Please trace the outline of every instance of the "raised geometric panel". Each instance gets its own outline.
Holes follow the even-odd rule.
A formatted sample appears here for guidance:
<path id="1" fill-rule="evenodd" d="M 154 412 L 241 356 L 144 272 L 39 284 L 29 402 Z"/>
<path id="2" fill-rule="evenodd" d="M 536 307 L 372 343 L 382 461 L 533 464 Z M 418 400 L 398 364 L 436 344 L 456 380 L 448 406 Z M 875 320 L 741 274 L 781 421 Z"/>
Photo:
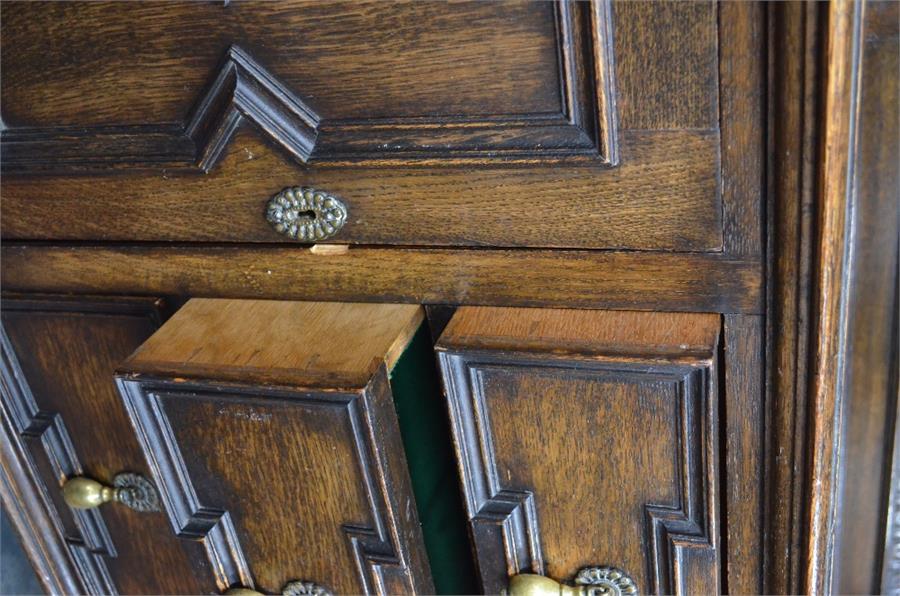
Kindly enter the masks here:
<path id="1" fill-rule="evenodd" d="M 460 332 L 472 310 L 460 309 L 438 346 L 463 484 L 484 589 L 492 593 L 504 588 L 511 575 L 530 572 L 544 574 L 561 581 L 573 578 L 579 569 L 593 565 L 612 565 L 633 576 L 641 593 L 714 593 L 719 591 L 717 464 L 718 438 L 714 318 L 700 315 L 698 321 L 710 330 L 708 352 L 673 354 L 651 340 L 644 346 L 629 344 L 626 330 L 607 343 L 572 324 L 572 336 L 538 347 L 540 313 L 532 316 L 531 328 L 525 319 L 516 323 L 515 309 L 493 309 L 510 312 L 507 329 L 514 330 L 501 341 L 487 331 L 485 337 Z M 664 324 L 660 314 L 649 313 L 644 324 Z M 566 324 L 557 311 L 544 318 Z M 621 325 L 636 325 L 635 318 L 622 318 Z M 616 313 L 604 313 L 612 323 Z"/>
<path id="2" fill-rule="evenodd" d="M 595 0 L 589 4 L 563 1 L 548 7 L 537 6 L 528 20 L 535 20 L 534 31 L 510 33 L 510 45 L 531 37 L 532 43 L 546 44 L 557 60 L 541 66 L 554 69 L 530 83 L 556 100 L 557 108 L 544 111 L 512 111 L 499 105 L 503 97 L 516 90 L 514 84 L 497 98 L 499 112 L 482 114 L 476 105 L 465 105 L 465 88 L 456 89 L 463 102 L 454 113 L 440 114 L 407 110 L 378 117 L 334 117 L 318 98 L 323 91 L 305 91 L 303 82 L 285 85 L 248 51 L 232 44 L 182 125 L 150 123 L 82 127 L 14 126 L 3 132 L 3 167 L 5 171 L 64 170 L 90 170 L 102 167 L 197 167 L 206 172 L 213 166 L 238 127 L 246 121 L 299 162 L 358 164 L 364 162 L 452 163 L 460 160 L 517 161 L 584 159 L 613 166 L 618 162 L 611 10 L 609 0 Z M 444 27 L 464 18 L 467 10 L 475 11 L 467 27 L 484 27 L 476 13 L 518 12 L 522 7 L 497 5 L 461 7 L 449 15 Z M 372 65 L 384 78 L 397 76 L 389 63 Z M 425 36 L 427 27 L 440 26 L 424 15 L 415 22 L 424 29 L 415 37 Z M 323 51 L 349 61 L 348 48 L 329 47 Z M 522 66 L 522 73 L 507 72 L 505 76 L 516 76 L 526 89 L 524 77 L 539 74 Z M 309 6 L 290 16 L 301 21 L 312 17 L 314 12 Z M 409 12 L 411 6 L 382 4 L 381 11 Z M 320 22 L 319 27 L 334 27 L 346 7 L 335 7 L 333 23 Z M 361 38 L 354 61 L 367 51 Z M 413 46 L 406 49 L 412 55 L 430 49 Z M 334 78 L 331 85 L 336 90 L 348 83 Z M 509 68 L 516 68 L 517 53 L 511 52 Z M 409 79 L 407 86 L 424 84 L 420 79 Z M 226 7 L 222 10 L 226 19 L 234 10 Z M 485 57 L 472 56 L 473 64 Z M 456 34 L 468 37 L 471 31 Z"/>
<path id="3" fill-rule="evenodd" d="M 120 389 L 147 449 L 165 507 L 180 537 L 201 542 L 215 572 L 213 588 L 223 590 L 233 586 L 260 587 L 270 593 L 291 580 L 307 577 L 337 593 L 393 593 L 414 591 L 416 584 L 396 546 L 395 505 L 384 500 L 394 489 L 380 471 L 385 465 L 378 446 L 372 442 L 371 402 L 378 399 L 368 391 L 360 394 L 308 394 L 148 381 L 120 380 Z"/>

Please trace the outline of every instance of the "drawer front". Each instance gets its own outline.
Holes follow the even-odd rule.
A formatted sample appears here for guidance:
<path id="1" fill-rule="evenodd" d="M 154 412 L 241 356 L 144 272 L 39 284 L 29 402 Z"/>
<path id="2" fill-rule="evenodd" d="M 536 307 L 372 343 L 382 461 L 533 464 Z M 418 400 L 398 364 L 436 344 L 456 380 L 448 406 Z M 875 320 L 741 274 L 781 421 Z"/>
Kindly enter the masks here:
<path id="1" fill-rule="evenodd" d="M 306 582 L 332 593 L 432 593 L 433 589 L 387 375 L 388 362 L 406 345 L 423 317 L 421 307 L 409 306 L 210 300 L 191 300 L 120 368 L 119 388 L 146 454 L 172 526 L 187 548 L 211 564 L 195 573 L 205 592 L 241 587 L 276 593 Z"/>
<path id="2" fill-rule="evenodd" d="M 719 190 L 718 34 L 716 5 L 709 3 L 651 4 L 595 0 L 591 2 L 417 2 L 143 3 L 139 9 L 111 3 L 73 3 L 44 7 L 16 1 L 3 7 L 3 230 L 5 238 L 263 242 L 306 241 L 373 244 L 519 246 L 715 251 L 722 247 L 722 203 Z M 286 188 L 316 188 L 345 206 L 344 224 L 311 235 L 279 233 L 265 218 L 267 202 Z M 303 207 L 303 222 L 319 217 Z"/>
<path id="3" fill-rule="evenodd" d="M 55 559 L 51 556 L 41 574 L 53 578 L 52 591 L 132 594 L 199 593 L 203 588 L 190 571 L 194 565 L 178 540 L 174 538 L 162 512 L 138 512 L 120 506 L 89 510 L 71 509 L 64 503 L 62 487 L 66 478 L 83 475 L 109 482 L 122 471 L 148 475 L 147 467 L 127 414 L 117 394 L 113 376 L 114 368 L 151 335 L 160 323 L 158 300 L 137 298 L 8 298 L 3 300 L 3 408 L 6 446 L 20 446 L 19 460 L 37 480 L 38 487 L 30 496 L 22 480 L 4 475 L 4 486 L 12 489 L 15 497 L 5 503 L 10 510 L 34 511 L 44 505 L 47 524 L 34 517 L 23 521 L 41 536 L 24 534 L 43 553 L 59 553 Z M 74 570 L 66 580 L 66 568 Z"/>
<path id="4" fill-rule="evenodd" d="M 639 593 L 719 593 L 718 444 L 716 345 L 720 318 L 716 316 L 463 307 L 458 311 L 437 343 L 472 534 L 485 591 L 496 594 L 515 574 L 536 573 L 562 582 L 616 574 L 620 588 L 634 587 Z"/>

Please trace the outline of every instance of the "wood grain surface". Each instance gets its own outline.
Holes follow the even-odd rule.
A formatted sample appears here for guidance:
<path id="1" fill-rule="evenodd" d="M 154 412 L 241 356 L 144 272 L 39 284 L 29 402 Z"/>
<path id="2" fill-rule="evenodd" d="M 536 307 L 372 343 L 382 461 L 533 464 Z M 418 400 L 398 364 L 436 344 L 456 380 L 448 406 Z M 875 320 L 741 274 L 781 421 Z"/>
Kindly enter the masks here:
<path id="1" fill-rule="evenodd" d="M 386 118 L 404 115 L 458 114 L 480 109 L 487 114 L 550 112 L 560 109 L 552 5 L 533 7 L 526 3 L 487 3 L 394 2 L 241 4 L 148 2 L 137 6 L 90 2 L 38 5 L 22 2 L 3 6 L 3 118 L 9 126 L 37 125 L 76 126 L 168 123 L 182 121 L 226 48 L 231 44 L 247 47 L 294 91 L 315 103 L 314 109 L 330 118 Z"/>
<path id="2" fill-rule="evenodd" d="M 193 299 L 180 309 L 166 325 L 140 346 L 121 368 L 134 372 L 241 381 L 254 378 L 265 384 L 283 384 L 299 386 L 364 387 L 382 362 L 390 369 L 425 318 L 421 306 L 411 305 L 211 299 Z M 354 338 L 345 343 L 343 338 Z"/>
<path id="3" fill-rule="evenodd" d="M 764 365 L 765 353 L 764 320 L 759 316 L 725 315 L 723 329 L 724 379 L 722 409 L 720 418 L 724 428 L 723 480 L 722 484 L 725 524 L 723 535 L 723 549 L 726 554 L 727 569 L 724 573 L 729 594 L 756 594 L 767 593 L 763 587 L 765 550 L 767 537 L 765 533 L 765 515 L 766 493 L 770 490 L 764 481 L 766 449 L 765 442 L 765 396 Z"/>
<path id="4" fill-rule="evenodd" d="M 589 311 L 555 308 L 531 309 L 525 308 L 459 307 L 440 337 L 440 345 L 449 349 L 467 349 L 513 351 L 528 351 L 575 354 L 584 353 L 643 355 L 652 347 L 652 352 L 670 355 L 707 354 L 719 334 L 715 316 L 684 313 L 639 312 L 593 310 Z"/>
<path id="5" fill-rule="evenodd" d="M 723 218 L 725 251 L 730 254 L 750 258 L 763 255 L 764 232 L 763 202 L 760 198 L 764 196 L 764 165 L 766 161 L 763 130 L 766 125 L 765 103 L 763 98 L 766 76 L 765 42 L 767 33 L 764 5 L 758 2 L 721 2 L 719 6 L 720 64 L 720 102 L 722 135 L 723 141 L 721 150 Z"/>
<path id="6" fill-rule="evenodd" d="M 553 5 L 522 2 L 461 3 L 423 2 L 289 2 L 265 5 L 149 2 L 134 7 L 115 3 L 74 2 L 39 6 L 26 2 L 9 2 L 3 6 L 3 118 L 7 126 L 99 126 L 182 122 L 226 48 L 232 43 L 246 48 L 297 94 L 328 119 L 379 119 L 403 117 L 551 113 L 560 111 L 559 72 Z M 617 80 L 623 104 L 622 123 L 632 129 L 715 128 L 716 119 L 716 9 L 713 3 L 674 4 L 655 8 L 624 2 L 613 7 Z"/>
<path id="7" fill-rule="evenodd" d="M 853 243 L 856 263 L 851 284 L 848 317 L 847 405 L 843 439 L 845 464 L 840 507 L 841 526 L 835 557 L 835 587 L 839 593 L 889 593 L 900 589 L 900 548 L 896 538 L 887 541 L 890 524 L 900 525 L 900 515 L 889 516 L 887 499 L 900 495 L 900 484 L 890 485 L 891 447 L 896 432 L 898 389 L 898 333 L 898 242 L 900 238 L 900 178 L 897 166 L 900 156 L 900 124 L 897 107 L 900 103 L 900 3 L 872 2 L 866 4 L 863 26 L 862 71 L 860 82 L 860 143 L 855 157 L 858 186 Z"/>
<path id="8" fill-rule="evenodd" d="M 143 246 L 121 247 L 5 244 L 0 261 L 4 287 L 24 291 L 80 292 L 124 292 L 215 297 L 430 303 L 447 303 L 561 307 L 762 313 L 762 274 L 760 264 L 708 255 L 573 251 L 487 251 L 352 247 L 338 254 L 323 254 L 301 247 Z"/>
<path id="9" fill-rule="evenodd" d="M 416 245 L 533 246 L 692 250 L 716 250 L 722 246 L 722 224 L 716 172 L 718 141 L 716 134 L 696 131 L 679 132 L 623 133 L 620 167 L 610 170 L 588 166 L 541 168 L 446 168 L 436 171 L 397 169 L 300 169 L 248 129 L 232 142 L 224 159 L 210 174 L 168 172 L 128 173 L 113 176 L 3 177 L 4 216 L 0 228 L 5 239 L 34 239 L 128 241 L 285 242 L 265 219 L 266 201 L 286 187 L 309 186 L 331 193 L 347 205 L 348 219 L 342 231 L 326 242 Z"/>
<path id="10" fill-rule="evenodd" d="M 10 239 L 145 241 L 281 242 L 262 216 L 266 199 L 288 186 L 312 184 L 347 202 L 351 216 L 334 242 L 397 245 L 594 248 L 678 251 L 719 251 L 723 245 L 718 98 L 718 30 L 716 5 L 710 2 L 653 6 L 597 0 L 594 4 L 462 3 L 289 3 L 253 9 L 243 6 L 147 4 L 129 11 L 115 4 L 71 3 L 36 12 L 37 4 L 11 3 L 4 8 L 4 57 L 4 162 L 41 176 L 14 177 L 5 169 L 3 235 Z M 204 99 L 222 80 L 237 49 L 253 63 L 254 80 L 242 66 L 228 107 Z M 295 95 L 317 122 L 287 117 L 277 101 L 246 99 L 273 81 L 280 96 Z M 574 137 L 594 139 L 596 159 L 577 165 L 556 164 L 580 142 Z M 530 143 L 534 153 L 517 166 L 491 162 Z M 312 150 L 337 166 L 297 169 Z M 463 146 L 479 154 L 480 163 L 461 162 Z M 81 171 L 81 176 L 46 177 L 55 170 Z M 740 63 L 728 73 L 738 79 L 748 73 Z M 368 155 L 391 167 L 366 167 Z M 244 132 L 230 139 L 239 124 L 262 135 Z M 231 145 L 222 163 L 213 167 L 226 143 Z M 212 114 L 203 125 L 193 121 L 200 112 Z M 729 21 L 739 27 L 748 20 L 741 15 Z M 545 132 L 565 124 L 570 133 Z M 180 43 L 201 31 L 195 44 Z M 284 156 L 265 143 L 288 149 Z M 390 22 L 391 38 L 380 32 Z M 55 35 L 33 35 L 36 28 Z"/>
<path id="11" fill-rule="evenodd" d="M 715 2 L 668 3 L 626 2 L 613 3 L 617 69 L 616 83 L 619 91 L 618 107 L 622 129 L 710 129 L 718 126 L 718 66 L 719 36 L 716 29 L 719 7 Z"/>
<path id="12" fill-rule="evenodd" d="M 824 77 L 821 62 L 821 39 L 827 13 L 824 5 L 797 3 L 778 3 L 771 6 L 769 12 L 773 53 L 772 73 L 776 83 L 770 87 L 770 104 L 779 117 L 772 119 L 769 143 L 772 158 L 768 210 L 769 300 L 766 335 L 767 351 L 767 483 L 770 487 L 767 500 L 765 593 L 799 593 L 804 559 L 803 550 L 805 483 L 810 338 L 813 303 L 813 270 L 818 162 L 820 158 L 819 118 L 821 109 L 820 82 Z"/>

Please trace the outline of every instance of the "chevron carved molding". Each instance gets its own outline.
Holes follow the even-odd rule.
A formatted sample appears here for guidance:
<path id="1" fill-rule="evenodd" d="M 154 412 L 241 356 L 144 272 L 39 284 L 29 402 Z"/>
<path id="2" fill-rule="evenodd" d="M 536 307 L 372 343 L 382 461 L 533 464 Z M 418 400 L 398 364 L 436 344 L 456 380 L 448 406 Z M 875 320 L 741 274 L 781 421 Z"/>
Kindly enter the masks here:
<path id="1" fill-rule="evenodd" d="M 453 165 L 478 163 L 586 161 L 603 166 L 618 165 L 618 152 L 611 9 L 609 0 L 595 0 L 589 4 L 561 1 L 556 3 L 556 36 L 560 60 L 558 72 L 546 74 L 559 81 L 560 112 L 438 116 L 425 114 L 372 118 L 330 119 L 303 100 L 303 89 L 288 89 L 256 59 L 235 44 L 229 47 L 184 122 L 102 126 L 16 127 L 4 129 L 0 135 L 3 172 L 67 173 L 125 170 L 199 170 L 206 173 L 214 167 L 238 129 L 248 124 L 299 165 Z"/>

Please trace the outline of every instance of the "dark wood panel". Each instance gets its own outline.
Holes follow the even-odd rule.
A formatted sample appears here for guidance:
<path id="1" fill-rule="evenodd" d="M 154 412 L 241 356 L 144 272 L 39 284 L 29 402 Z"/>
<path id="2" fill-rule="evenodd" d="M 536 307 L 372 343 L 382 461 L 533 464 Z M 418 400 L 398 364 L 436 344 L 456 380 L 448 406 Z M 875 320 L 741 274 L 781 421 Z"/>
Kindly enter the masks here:
<path id="1" fill-rule="evenodd" d="M 461 3 L 422 2 L 290 3 L 257 6 L 251 3 L 173 5 L 156 1 L 129 8 L 113 3 L 72 2 L 67 4 L 12 2 L 3 7 L 3 115 L 8 126 L 99 126 L 182 122 L 227 48 L 233 44 L 246 49 L 327 120 L 477 116 L 494 117 L 506 114 L 560 115 L 567 99 L 560 92 L 570 74 L 559 68 L 565 63 L 566 23 L 554 5 L 523 2 Z M 590 9 L 573 4 L 574 12 L 594 13 L 572 30 L 576 36 L 585 34 L 602 63 L 604 32 L 589 23 L 596 15 L 611 23 L 617 60 L 615 72 L 627 128 L 716 128 L 717 40 L 715 4 L 708 2 L 651 7 L 640 3 L 616 2 L 610 16 L 605 2 L 595 2 Z M 583 59 L 576 43 L 573 57 L 578 65 Z M 608 84 L 601 71 L 597 77 L 602 88 Z"/>
<path id="2" fill-rule="evenodd" d="M 726 140 L 721 146 L 722 187 L 725 252 L 736 256 L 757 257 L 763 254 L 764 224 L 763 212 L 765 148 L 763 131 L 767 128 L 763 92 L 766 82 L 766 33 L 765 9 L 760 2 L 723 2 L 719 4 L 720 58 L 720 89 L 722 138 Z"/>
<path id="3" fill-rule="evenodd" d="M 492 594 L 505 587 L 509 575 L 531 571 L 565 581 L 586 565 L 611 565 L 629 573 L 642 593 L 716 593 L 721 591 L 718 516 L 717 340 L 721 321 L 714 315 L 460 307 L 437 343 L 469 517 L 484 589 Z"/>
<path id="4" fill-rule="evenodd" d="M 0 390 L 3 398 L 0 402 L 0 415 L 2 419 L 2 439 L 0 445 L 0 496 L 4 509 L 21 539 L 22 547 L 45 591 L 52 594 L 61 593 L 77 594 L 104 591 L 104 579 L 93 564 L 97 560 L 79 545 L 74 547 L 68 545 L 55 505 L 50 499 L 39 470 L 30 461 L 30 448 L 21 432 L 27 422 L 28 410 L 23 417 L 10 408 L 8 404 L 28 404 L 30 392 L 25 384 L 17 361 L 9 348 L 4 332 L 0 366 Z"/>
<path id="5" fill-rule="evenodd" d="M 213 569 L 195 574 L 205 590 L 219 592 L 234 586 L 253 587 L 277 594 L 289 581 L 312 581 L 337 593 L 433 593 L 433 589 L 386 372 L 425 318 L 419 306 L 210 300 L 196 299 L 189 301 L 120 368 L 119 387 L 152 468 L 172 525 L 186 546 L 210 559 Z"/>
<path id="6" fill-rule="evenodd" d="M 591 252 L 587 251 L 523 251 L 356 248 L 328 251 L 312 248 L 158 246 L 154 247 L 52 246 L 7 243 L 3 248 L 0 270 L 5 288 L 31 291 L 84 292 L 95 291 L 219 297 L 316 299 L 354 301 L 514 305 L 758 313 L 762 311 L 762 275 L 760 264 L 708 255 Z"/>
<path id="7" fill-rule="evenodd" d="M 286 240 L 265 220 L 266 201 L 286 187 L 309 186 L 330 192 L 347 205 L 347 223 L 336 236 L 325 242 L 425 245 L 530 246 L 714 251 L 722 246 L 722 215 L 718 192 L 717 163 L 718 139 L 714 133 L 692 132 L 630 133 L 623 137 L 622 166 L 605 172 L 592 167 L 492 169 L 444 168 L 440 172 L 404 169 L 317 169 L 302 171 L 248 130 L 231 144 L 222 163 L 206 176 L 172 172 L 133 173 L 117 176 L 4 177 L 2 233 L 5 239 L 104 240 L 139 241 L 276 242 Z"/>
<path id="8" fill-rule="evenodd" d="M 560 105 L 553 6 L 522 3 L 359 2 L 349 3 L 185 3 L 147 2 L 137 6 L 115 3 L 11 3 L 3 6 L 3 117 L 8 126 L 38 125 L 77 126 L 182 122 L 228 45 L 237 44 L 257 55 L 291 90 L 314 101 L 316 110 L 332 118 L 380 118 L 414 115 L 492 114 L 558 112 Z"/>
<path id="9" fill-rule="evenodd" d="M 77 120 L 94 108 L 113 115 L 145 102 L 165 102 L 190 90 L 195 104 L 164 120 L 118 121 L 75 120 L 59 130 L 13 125 L 3 133 L 6 214 L 2 230 L 6 238 L 264 242 L 281 240 L 260 215 L 262 202 L 288 185 L 319 185 L 348 203 L 351 217 L 335 241 L 372 244 L 525 246 L 695 251 L 721 250 L 724 218 L 756 209 L 752 191 L 736 193 L 723 207 L 719 188 L 757 174 L 758 167 L 730 164 L 724 186 L 719 174 L 717 9 L 713 3 L 649 5 L 594 3 L 454 3 L 423 11 L 421 3 L 341 4 L 284 3 L 277 7 L 144 5 L 127 13 L 115 5 L 101 14 L 97 5 L 76 3 L 31 14 L 37 5 L 11 3 L 5 24 L 20 43 L 3 90 L 14 94 L 47 93 L 47 85 L 34 88 L 34 72 L 41 72 L 40 82 L 80 89 L 81 110 L 55 108 Z M 515 78 L 514 90 L 493 95 L 518 107 L 512 112 L 472 96 L 472 108 L 441 115 L 420 101 L 421 114 L 404 111 L 388 116 L 334 116 L 324 104 L 334 91 L 335 70 L 307 70 L 319 59 L 362 68 L 352 44 L 335 44 L 355 22 L 353 42 L 368 49 L 367 27 L 386 19 L 397 25 L 403 51 L 365 65 L 365 75 L 393 81 L 409 76 L 403 88 L 424 86 L 437 95 L 441 87 L 403 68 L 441 25 L 445 39 L 424 52 L 441 62 L 466 53 L 469 78 L 486 75 L 470 30 L 497 25 L 481 38 L 497 37 L 491 57 L 516 49 L 520 37 L 537 37 L 553 49 L 509 54 L 490 77 L 496 83 L 522 60 L 531 79 L 553 90 L 557 107 L 536 112 L 512 97 L 518 93 L 534 95 L 523 75 Z M 106 53 L 103 67 L 82 74 L 98 43 L 86 48 L 82 28 L 109 30 L 118 47 Z M 8 173 L 21 168 L 31 172 L 90 171 L 103 177 L 13 180 Z M 72 20 L 59 34 L 74 36 L 72 44 L 45 47 L 46 36 L 29 36 L 35 23 L 55 32 L 62 17 Z M 141 55 L 148 73 L 137 98 L 121 107 L 139 71 L 130 62 Z M 759 82 L 749 64 L 728 65 L 727 75 L 751 88 Z M 753 25 L 753 15 L 722 15 L 727 31 Z M 471 167 L 484 160 L 521 158 L 523 167 Z M 183 38 L 202 28 L 203 42 L 186 46 L 169 39 L 174 30 Z M 599 159 L 565 167 L 548 165 L 586 152 Z M 320 159 L 339 167 L 298 171 L 295 162 Z M 296 85 L 310 77 L 329 82 L 309 96 Z M 617 135 L 615 97 L 621 101 L 630 123 Z M 302 36 L 284 36 L 285 24 L 320 27 Z M 761 127 L 746 126 L 734 138 L 758 142 Z M 114 168 L 150 169 L 153 173 L 106 177 Z M 351 92 L 336 95 L 357 110 L 366 103 Z M 377 102 L 386 98 L 375 83 L 360 87 Z M 741 219 L 733 233 L 736 237 L 759 232 Z M 75 100 L 61 91 L 35 107 Z M 452 97 L 466 97 L 468 79 L 455 81 Z M 149 32 L 157 37 L 132 52 L 122 52 Z M 49 218 L 45 192 L 53 192 L 53 208 L 66 214 Z M 120 76 L 115 93 L 93 94 Z M 251 125 L 266 139 L 237 134 Z M 373 159 L 392 169 L 360 168 Z M 431 77 L 445 77 L 453 71 L 432 68 Z M 77 87 L 96 76 L 103 78 L 84 90 Z M 751 34 L 745 41 L 757 49 L 762 41 Z M 189 82 L 203 70 L 209 83 Z M 622 168 L 605 168 L 622 157 Z M 746 45 L 728 40 L 725 49 Z M 216 58 L 205 56 L 221 45 Z M 196 166 L 211 176 L 197 176 Z"/>
<path id="10" fill-rule="evenodd" d="M 764 437 L 765 409 L 764 358 L 765 354 L 764 321 L 758 316 L 726 315 L 724 319 L 723 334 L 724 372 L 724 411 L 719 414 L 725 426 L 723 473 L 724 477 L 722 498 L 724 502 L 726 525 L 723 541 L 727 565 L 726 579 L 728 594 L 765 594 L 763 587 L 764 553 L 765 545 L 764 522 L 765 488 L 764 477 L 766 452 Z"/>
<path id="11" fill-rule="evenodd" d="M 617 67 L 618 108 L 623 129 L 677 129 L 688 128 L 707 129 L 716 128 L 718 124 L 718 57 L 717 4 L 707 1 L 676 3 L 622 1 L 613 3 L 615 52 Z"/>
<path id="12" fill-rule="evenodd" d="M 138 513 L 124 507 L 107 507 L 102 510 L 70 511 L 62 501 L 60 487 L 67 476 L 85 475 L 108 482 L 121 470 L 147 474 L 146 465 L 126 413 L 118 397 L 113 379 L 114 368 L 160 325 L 159 303 L 156 299 L 30 298 L 4 298 L 2 320 L 10 354 L 14 354 L 21 372 L 20 390 L 4 394 L 4 408 L 13 412 L 14 424 L 28 449 L 57 517 L 55 522 L 68 543 L 86 551 L 77 557 L 85 577 L 90 591 L 134 593 L 197 593 L 201 586 L 192 580 L 191 569 L 196 562 L 189 559 L 169 530 L 165 517 L 157 513 Z"/>

